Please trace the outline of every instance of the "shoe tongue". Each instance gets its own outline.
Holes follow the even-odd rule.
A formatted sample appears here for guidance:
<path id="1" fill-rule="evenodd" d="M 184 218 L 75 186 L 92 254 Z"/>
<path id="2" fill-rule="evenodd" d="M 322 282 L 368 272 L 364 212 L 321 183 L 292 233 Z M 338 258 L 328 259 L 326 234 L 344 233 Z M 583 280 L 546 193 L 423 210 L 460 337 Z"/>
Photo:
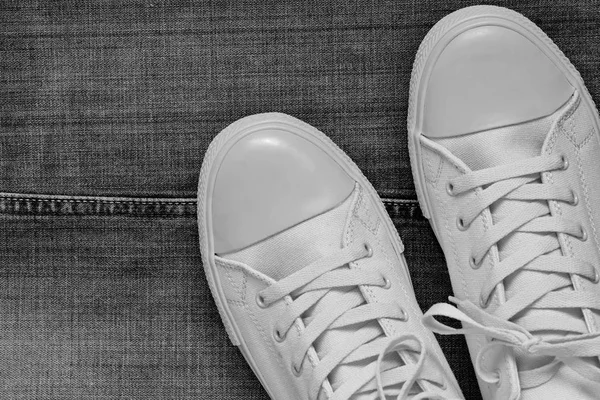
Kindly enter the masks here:
<path id="1" fill-rule="evenodd" d="M 557 115 L 555 114 L 550 116 L 518 125 L 514 125 L 471 134 L 445 138 L 437 138 L 431 139 L 445 147 L 474 171 L 510 163 L 540 155 L 545 139 L 548 134 Z"/>
<path id="2" fill-rule="evenodd" d="M 240 251 L 223 256 L 232 260 L 244 263 L 278 281 L 307 266 L 311 263 L 335 250 L 342 248 L 343 238 L 347 219 L 351 212 L 353 203 L 359 189 L 357 188 L 347 199 L 335 208 L 277 234 L 261 242 Z M 371 331 L 374 336 L 385 335 L 377 321 L 370 321 L 363 324 L 324 332 L 313 344 L 318 356 L 322 359 L 326 354 L 340 344 L 351 339 L 358 329 Z M 358 287 L 349 289 L 332 289 L 314 306 L 302 316 L 305 325 L 309 325 L 313 317 L 326 310 L 342 298 L 346 301 L 366 302 Z M 369 363 L 368 359 L 367 361 L 350 365 L 341 365 L 335 368 L 329 376 L 329 380 L 334 390 L 347 380 L 355 376 L 359 370 Z M 357 400 L 364 397 L 355 395 L 352 399 Z M 390 363 L 390 357 L 386 357 L 386 363 Z M 394 361 L 400 363 L 399 359 Z"/>
<path id="3" fill-rule="evenodd" d="M 246 264 L 277 281 L 282 279 L 296 272 L 335 250 L 341 249 L 346 219 L 349 213 L 354 195 L 352 193 L 347 199 L 333 209 L 312 218 L 264 240 L 239 251 L 222 256 Z"/>
<path id="4" fill-rule="evenodd" d="M 441 144 L 473 170 L 479 170 L 512 163 L 524 159 L 540 156 L 546 138 L 552 128 L 553 122 L 564 112 L 562 107 L 555 113 L 547 117 L 525 123 L 472 134 L 449 138 L 435 139 L 436 143 Z M 531 271 L 520 271 L 506 278 L 503 283 L 507 299 L 535 284 L 546 277 L 546 273 Z M 553 237 L 558 241 L 557 235 L 517 232 L 509 235 L 497 243 L 500 261 L 531 241 L 541 237 Z M 505 218 L 511 218 L 514 213 L 514 207 L 520 203 L 514 200 L 499 200 L 490 207 L 494 224 L 498 223 Z M 545 363 L 547 359 L 533 358 L 520 358 L 518 361 L 521 368 L 530 369 Z M 545 316 L 549 318 L 561 318 L 564 312 L 583 318 L 580 310 L 543 310 Z M 572 290 L 570 278 L 566 274 L 561 276 L 566 287 L 560 290 Z M 557 338 L 557 333 L 535 332 L 543 338 Z M 528 310 L 519 314 L 519 318 L 527 317 L 540 310 Z M 550 254 L 562 255 L 560 250 L 556 250 Z M 547 202 L 541 201 L 538 203 L 548 207 Z"/>

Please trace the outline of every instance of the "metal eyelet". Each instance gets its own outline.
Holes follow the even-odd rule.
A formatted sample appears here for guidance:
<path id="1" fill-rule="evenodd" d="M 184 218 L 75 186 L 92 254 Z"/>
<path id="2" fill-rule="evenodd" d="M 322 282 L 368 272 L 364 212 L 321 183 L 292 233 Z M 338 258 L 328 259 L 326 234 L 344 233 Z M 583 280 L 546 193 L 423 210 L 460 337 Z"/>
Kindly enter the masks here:
<path id="1" fill-rule="evenodd" d="M 448 384 L 446 380 L 444 380 L 440 388 L 443 392 L 444 391 L 448 389 Z"/>
<path id="2" fill-rule="evenodd" d="M 401 314 L 402 312 L 402 316 L 401 316 L 397 318 L 399 322 L 400 321 L 404 322 L 408 321 L 408 314 L 407 314 L 405 309 L 402 306 L 398 305 L 398 309 L 399 307 Z"/>
<path id="3" fill-rule="evenodd" d="M 498 369 L 495 371 L 498 376 L 498 379 L 496 383 L 495 383 L 497 387 L 500 387 L 502 384 L 502 374 L 500 369 Z"/>
<path id="4" fill-rule="evenodd" d="M 291 366 L 292 372 L 295 375 L 293 376 L 300 377 L 302 374 L 302 367 L 300 366 L 299 368 L 292 362 Z"/>
<path id="5" fill-rule="evenodd" d="M 588 240 L 588 234 L 584 227 L 582 226 L 581 225 L 580 230 L 581 231 L 579 239 L 584 242 Z"/>
<path id="6" fill-rule="evenodd" d="M 408 321 L 409 317 L 409 316 L 402 306 L 400 309 L 402 313 L 402 318 L 401 316 L 400 321 L 404 322 Z"/>
<path id="7" fill-rule="evenodd" d="M 464 220 L 463 217 L 457 217 L 456 221 L 457 227 L 459 230 L 460 231 L 466 231 L 468 228 L 468 226 L 466 225 Z"/>
<path id="8" fill-rule="evenodd" d="M 266 309 L 267 305 L 263 296 L 262 296 L 259 291 L 256 296 L 256 302 L 259 307 L 264 309 L 265 307 Z"/>
<path id="9" fill-rule="evenodd" d="M 596 284 L 600 282 L 600 274 L 599 274 L 597 269 L 595 269 L 594 272 L 594 280 L 593 278 L 592 283 Z"/>
<path id="10" fill-rule="evenodd" d="M 372 257 L 373 253 L 372 247 L 371 247 L 369 243 L 365 242 L 364 245 L 364 247 L 367 252 L 367 253 L 366 257 L 368 258 Z"/>
<path id="11" fill-rule="evenodd" d="M 577 195 L 574 191 L 571 191 L 572 198 L 570 202 L 568 203 L 572 206 L 574 206 L 578 205 L 579 201 L 579 197 Z"/>
<path id="12" fill-rule="evenodd" d="M 474 256 L 470 256 L 469 261 L 470 267 L 475 270 L 480 268 L 481 265 L 479 263 L 478 265 Z"/>
<path id="13" fill-rule="evenodd" d="M 569 167 L 569 162 L 566 156 L 565 155 L 561 155 L 561 159 L 563 164 L 562 166 L 562 170 L 567 170 Z"/>
<path id="14" fill-rule="evenodd" d="M 273 335 L 275 339 L 278 343 L 280 343 L 284 341 L 286 337 L 286 335 L 281 333 L 279 330 L 280 329 L 275 329 L 273 333 Z"/>
<path id="15" fill-rule="evenodd" d="M 446 186 L 446 190 L 449 195 L 453 197 L 454 195 L 455 197 L 454 188 L 454 184 L 449 181 L 448 181 Z"/>
<path id="16" fill-rule="evenodd" d="M 391 282 L 388 278 L 383 275 L 382 276 L 383 285 L 381 287 L 384 289 L 390 289 L 391 287 Z"/>
<path id="17" fill-rule="evenodd" d="M 481 308 L 487 308 L 489 304 L 490 298 L 492 296 L 488 296 L 488 298 L 484 298 L 483 293 L 481 293 L 480 296 L 480 304 Z"/>

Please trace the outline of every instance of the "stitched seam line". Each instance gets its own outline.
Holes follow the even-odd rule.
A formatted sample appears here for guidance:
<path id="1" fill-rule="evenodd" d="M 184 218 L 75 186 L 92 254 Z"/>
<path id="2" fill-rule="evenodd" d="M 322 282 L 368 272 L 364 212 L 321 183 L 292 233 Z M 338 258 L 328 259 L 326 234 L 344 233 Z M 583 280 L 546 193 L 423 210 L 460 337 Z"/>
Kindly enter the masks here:
<path id="1" fill-rule="evenodd" d="M 92 197 L 88 198 L 78 197 L 70 198 L 62 196 L 51 197 L 47 196 L 6 194 L 0 194 L 0 214 L 27 216 L 121 216 L 144 217 L 187 217 L 196 215 L 196 199 L 164 199 L 104 198 Z"/>
<path id="2" fill-rule="evenodd" d="M 142 217 L 196 217 L 197 202 L 195 198 L 174 199 L 164 198 L 122 198 L 112 197 L 60 196 L 6 193 L 0 193 L 0 215 L 57 216 L 119 216 Z M 387 211 L 392 218 L 398 218 L 422 220 L 423 216 L 420 211 L 417 200 L 411 199 L 399 199 L 383 198 L 383 202 Z"/>

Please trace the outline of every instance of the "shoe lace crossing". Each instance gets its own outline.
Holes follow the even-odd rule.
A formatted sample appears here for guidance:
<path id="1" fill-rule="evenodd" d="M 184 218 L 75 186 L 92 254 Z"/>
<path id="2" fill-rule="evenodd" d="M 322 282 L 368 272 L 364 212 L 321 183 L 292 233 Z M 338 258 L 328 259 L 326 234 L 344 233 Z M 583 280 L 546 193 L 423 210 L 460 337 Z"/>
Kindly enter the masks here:
<path id="1" fill-rule="evenodd" d="M 389 287 L 389 281 L 378 272 L 348 268 L 349 263 L 371 256 L 373 250 L 367 245 L 353 245 L 333 252 L 263 290 L 257 294 L 257 300 L 260 305 L 267 307 L 277 301 L 286 300 L 287 310 L 277 321 L 274 336 L 279 341 L 288 340 L 294 350 L 290 367 L 295 376 L 303 374 L 302 367 L 314 342 L 327 330 L 345 328 L 384 318 L 405 321 L 408 316 L 398 303 L 366 303 L 362 296 L 356 296 L 350 291 L 315 315 L 306 318 L 305 313 L 320 301 L 328 301 L 327 293 L 334 288 L 356 288 L 360 286 L 372 286 Z M 358 328 L 349 340 L 338 344 L 323 356 L 312 370 L 309 391 L 309 399 L 317 399 L 324 382 L 333 370 L 340 365 L 369 361 L 352 379 L 347 379 L 333 392 L 332 400 L 350 399 L 355 394 L 377 395 L 382 399 L 395 394 L 398 400 L 406 399 L 417 380 L 427 380 L 441 386 L 444 378 L 433 367 L 425 368 L 427 361 L 426 348 L 422 340 L 411 334 L 391 338 L 369 329 Z M 390 367 L 384 360 L 385 355 L 400 351 L 406 351 L 420 355 L 416 363 Z M 287 335 L 299 318 L 306 325 L 299 335 Z M 444 399 L 437 393 L 421 392 L 412 399 Z"/>
<path id="2" fill-rule="evenodd" d="M 542 173 L 569 168 L 568 159 L 557 155 L 545 155 L 510 164 L 467 173 L 450 181 L 447 188 L 451 195 L 456 196 L 481 187 L 479 194 L 466 205 L 457 218 L 457 224 L 461 230 L 466 230 L 481 213 L 499 200 L 513 200 L 510 218 L 504 218 L 490 227 L 474 244 L 470 263 L 472 268 L 478 268 L 492 247 L 505 238 L 517 232 L 540 233 L 544 234 L 520 244 L 520 249 L 504 256 L 489 272 L 482 284 L 478 306 L 466 299 L 450 298 L 462 311 L 447 304 L 436 304 L 425 314 L 424 323 L 435 332 L 441 334 L 483 334 L 491 338 L 491 342 L 482 348 L 477 357 L 476 370 L 480 377 L 488 383 L 498 383 L 500 378 L 497 373 L 484 370 L 482 361 L 487 353 L 498 347 L 513 348 L 518 355 L 547 356 L 550 361 L 534 369 L 519 371 L 521 388 L 536 387 L 550 380 L 561 365 L 565 364 L 589 380 L 600 381 L 600 369 L 581 358 L 600 356 L 600 333 L 588 333 L 585 323 L 575 315 L 562 312 L 559 319 L 551 310 L 581 309 L 600 310 L 600 299 L 583 290 L 560 290 L 572 286 L 566 276 L 578 276 L 597 283 L 599 279 L 596 267 L 587 261 L 573 257 L 555 254 L 561 247 L 556 235 L 567 235 L 580 240 L 587 240 L 587 233 L 581 224 L 560 215 L 552 215 L 547 204 L 551 201 L 575 204 L 579 201 L 576 193 L 567 188 L 550 183 L 543 183 L 539 178 Z M 523 271 L 538 271 L 542 278 L 507 299 L 492 312 L 485 311 L 496 287 L 507 278 Z M 450 317 L 463 323 L 463 329 L 456 329 L 438 322 L 435 317 Z M 543 331 L 559 338 L 543 339 L 535 334 Z"/>

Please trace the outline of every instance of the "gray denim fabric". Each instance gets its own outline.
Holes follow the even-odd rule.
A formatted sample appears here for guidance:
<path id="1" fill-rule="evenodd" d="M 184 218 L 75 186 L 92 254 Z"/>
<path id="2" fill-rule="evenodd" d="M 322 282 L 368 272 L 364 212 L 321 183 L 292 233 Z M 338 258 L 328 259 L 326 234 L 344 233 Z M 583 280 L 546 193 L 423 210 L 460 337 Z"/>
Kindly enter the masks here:
<path id="1" fill-rule="evenodd" d="M 212 138 L 224 127 L 242 116 L 267 111 L 287 112 L 321 129 L 352 157 L 378 190 L 403 238 L 417 296 L 424 310 L 452 293 L 441 249 L 417 206 L 407 153 L 405 124 L 410 73 L 417 47 L 429 28 L 447 13 L 476 2 L 466 1 L 228 1 L 4 1 L 0 2 L 0 323 L 0 399 L 267 399 L 265 394 L 235 347 L 228 341 L 203 276 L 195 220 L 195 190 L 203 154 Z M 593 1 L 538 1 L 492 2 L 519 10 L 542 27 L 560 46 L 582 74 L 593 97 L 600 101 L 600 7 Z M 462 337 L 439 338 L 468 400 L 481 398 Z"/>

